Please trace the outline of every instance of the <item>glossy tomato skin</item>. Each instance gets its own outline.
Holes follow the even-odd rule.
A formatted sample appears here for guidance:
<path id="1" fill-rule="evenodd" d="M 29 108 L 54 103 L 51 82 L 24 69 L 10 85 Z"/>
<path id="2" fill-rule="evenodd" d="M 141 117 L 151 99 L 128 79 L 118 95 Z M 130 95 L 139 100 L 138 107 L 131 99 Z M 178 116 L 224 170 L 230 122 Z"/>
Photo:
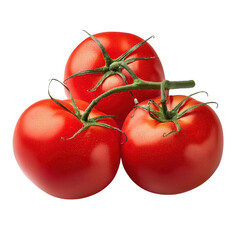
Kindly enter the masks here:
<path id="1" fill-rule="evenodd" d="M 178 120 L 181 127 L 180 132 L 171 134 L 165 137 L 162 136 L 173 130 L 177 130 L 174 123 L 161 123 L 151 118 L 145 110 L 141 109 L 137 109 L 132 118 L 132 112 L 130 112 L 125 121 L 123 127 L 123 131 L 128 135 L 128 141 L 122 147 L 122 159 L 124 168 L 132 180 L 138 185 L 144 189 L 154 193 L 163 194 L 176 194 L 188 191 L 204 183 L 214 172 L 217 168 L 221 159 L 223 148 L 223 133 L 221 124 L 215 112 L 209 106 L 204 105 L 189 112 Z M 167 103 L 168 109 L 171 109 L 179 103 L 185 96 L 169 96 Z M 199 102 L 191 98 L 181 107 L 181 111 L 199 103 Z M 153 100 L 160 104 L 160 97 Z M 147 105 L 147 101 L 142 103 Z"/>
<path id="2" fill-rule="evenodd" d="M 123 79 L 118 75 L 113 75 L 107 78 L 97 90 L 93 92 L 89 92 L 88 90 L 93 89 L 103 75 L 103 73 L 95 73 L 76 77 L 74 77 L 66 81 L 66 85 L 69 87 L 74 98 L 83 100 L 90 102 L 98 96 L 107 91 L 113 88 L 125 85 Z M 85 70 L 103 67 L 105 63 L 102 53 L 99 47 L 91 38 L 88 38 L 80 43 L 72 53 L 67 61 L 65 69 L 65 79 L 78 72 Z M 147 41 L 145 44 L 140 47 L 125 59 L 137 57 L 155 57 L 154 59 L 144 60 L 139 60 L 128 64 L 138 77 L 147 81 L 160 82 L 165 79 L 162 65 L 156 53 Z M 139 37 L 130 33 L 116 32 L 104 32 L 94 35 L 103 45 L 111 58 L 116 59 L 132 47 L 144 40 Z M 134 103 L 133 98 L 129 92 L 123 92 L 121 93 L 116 93 L 103 99 L 97 104 L 96 108 L 105 113 L 118 116 L 116 120 L 119 126 L 121 126 L 126 116 L 133 107 Z M 136 90 L 132 92 L 139 102 L 159 95 L 159 90 Z M 127 82 L 130 84 L 134 81 L 125 70 L 122 70 L 126 77 Z M 67 96 L 69 96 L 67 90 L 66 92 Z"/>
<path id="3" fill-rule="evenodd" d="M 40 188 L 47 193 L 56 197 L 67 199 L 74 199 L 86 197 L 94 194 L 105 188 L 113 179 L 117 172 L 120 161 L 120 133 L 115 130 L 97 126 L 92 126 L 69 141 L 61 138 L 69 138 L 83 126 L 79 119 L 56 104 L 51 99 L 40 101 L 32 105 L 22 114 L 17 123 L 14 134 L 13 141 L 14 154 L 19 165 L 28 178 Z M 86 108 L 88 104 L 82 101 L 76 101 L 78 107 L 82 110 Z M 73 111 L 73 107 L 68 99 L 60 102 Z M 100 121 L 113 126 L 117 126 L 113 119 L 107 119 Z M 90 118 L 104 114 L 94 109 Z"/>

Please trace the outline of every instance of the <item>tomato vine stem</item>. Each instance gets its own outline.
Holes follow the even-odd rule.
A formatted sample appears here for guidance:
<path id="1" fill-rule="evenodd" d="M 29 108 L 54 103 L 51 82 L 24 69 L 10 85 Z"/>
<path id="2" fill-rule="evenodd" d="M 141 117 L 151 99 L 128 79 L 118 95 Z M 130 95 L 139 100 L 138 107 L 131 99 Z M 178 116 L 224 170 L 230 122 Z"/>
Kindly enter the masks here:
<path id="1" fill-rule="evenodd" d="M 191 88 L 195 86 L 195 82 L 193 80 L 181 81 L 173 81 L 165 80 L 162 82 L 150 82 L 146 81 L 134 76 L 134 82 L 131 84 L 126 85 L 114 88 L 102 94 L 93 100 L 92 101 L 86 109 L 82 115 L 82 119 L 83 121 L 87 121 L 90 113 L 93 108 L 98 104 L 100 100 L 112 94 L 121 92 L 134 90 L 149 89 L 158 89 L 162 88 L 166 90 L 184 88 Z M 165 99 L 165 92 L 163 96 Z M 161 86 L 163 85 L 164 87 Z"/>

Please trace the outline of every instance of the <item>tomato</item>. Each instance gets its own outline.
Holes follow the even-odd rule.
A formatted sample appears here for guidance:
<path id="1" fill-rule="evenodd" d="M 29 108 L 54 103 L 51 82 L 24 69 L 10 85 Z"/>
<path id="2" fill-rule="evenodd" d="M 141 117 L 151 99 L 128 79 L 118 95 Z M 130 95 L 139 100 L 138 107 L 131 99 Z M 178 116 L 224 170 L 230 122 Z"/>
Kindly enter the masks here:
<path id="1" fill-rule="evenodd" d="M 39 101 L 27 108 L 18 121 L 14 132 L 13 145 L 15 156 L 19 165 L 28 178 L 41 189 L 49 194 L 59 198 L 72 199 L 87 197 L 96 193 L 105 188 L 113 179 L 118 169 L 120 161 L 120 132 L 115 130 L 99 126 L 91 126 L 74 137 L 70 139 L 83 125 L 79 119 L 51 100 L 48 99 Z M 76 100 L 76 103 L 81 112 L 87 107 L 88 103 Z M 73 107 L 70 100 L 61 101 L 57 100 L 73 112 Z M 109 125 L 117 126 L 113 119 L 109 118 L 98 121 Z M 94 108 L 89 118 L 104 115 Z M 63 137 L 69 139 L 64 141 Z"/>
<path id="2" fill-rule="evenodd" d="M 220 121 L 212 108 L 207 105 L 203 105 L 191 110 L 179 118 L 178 122 L 181 128 L 179 132 L 172 133 L 168 135 L 171 131 L 176 131 L 176 125 L 172 122 L 160 122 L 150 116 L 148 111 L 141 108 L 137 108 L 134 114 L 130 112 L 125 121 L 122 130 L 128 135 L 128 140 L 122 147 L 122 157 L 123 165 L 127 173 L 134 182 L 142 188 L 151 192 L 161 194 L 176 194 L 188 191 L 204 183 L 214 172 L 217 168 L 221 159 L 223 148 L 223 133 Z M 172 109 L 186 97 L 179 95 L 177 96 L 169 96 L 167 99 L 167 108 Z M 179 110 L 180 112 L 201 103 L 192 98 L 188 98 Z M 160 97 L 153 99 L 156 103 L 160 103 Z M 144 105 L 148 103 L 147 100 L 139 105 Z M 152 107 L 157 110 L 155 106 Z"/>
<path id="3" fill-rule="evenodd" d="M 75 99 L 79 99 L 90 102 L 98 96 L 107 91 L 113 88 L 125 85 L 123 78 L 117 74 L 109 75 L 95 91 L 90 92 L 88 91 L 94 88 L 105 73 L 94 73 L 92 74 L 87 74 L 70 78 L 64 83 L 67 85 Z M 65 79 L 81 71 L 99 68 L 105 66 L 104 58 L 101 50 L 97 43 L 93 39 L 89 37 L 78 45 L 72 53 L 67 61 L 65 69 Z M 103 99 L 97 104 L 96 108 L 107 114 L 119 116 L 116 120 L 119 126 L 121 126 L 126 116 L 133 107 L 134 105 L 134 100 L 133 95 L 139 102 L 159 95 L 159 90 L 144 89 L 132 91 L 133 97 L 130 92 L 116 93 Z M 128 64 L 138 77 L 147 81 L 160 82 L 164 80 L 164 74 L 161 62 L 153 48 L 146 42 L 128 56 L 127 56 L 125 60 L 141 57 L 152 58 L 145 60 L 137 60 Z M 143 41 L 140 37 L 129 33 L 117 32 L 105 32 L 94 35 L 102 44 L 111 58 L 112 59 L 116 59 L 135 45 Z M 126 77 L 127 84 L 133 83 L 133 80 L 129 73 L 124 69 L 120 70 Z M 67 96 L 69 96 L 68 92 L 66 90 Z"/>

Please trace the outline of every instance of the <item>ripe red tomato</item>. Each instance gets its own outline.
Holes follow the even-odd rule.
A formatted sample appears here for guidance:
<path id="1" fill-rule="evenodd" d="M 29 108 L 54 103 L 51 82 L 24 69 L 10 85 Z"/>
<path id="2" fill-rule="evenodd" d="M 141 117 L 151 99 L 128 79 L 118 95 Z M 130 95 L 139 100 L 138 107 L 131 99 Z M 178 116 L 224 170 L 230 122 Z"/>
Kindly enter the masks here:
<path id="1" fill-rule="evenodd" d="M 115 130 L 99 126 L 92 126 L 77 135 L 73 138 L 65 141 L 61 138 L 69 138 L 80 129 L 83 127 L 82 122 L 76 117 L 49 99 L 40 101 L 32 105 L 22 114 L 17 123 L 14 134 L 13 140 L 13 144 L 15 156 L 19 165 L 28 178 L 40 188 L 49 194 L 60 198 L 71 199 L 87 197 L 98 192 L 107 186 L 113 179 L 118 169 L 120 161 L 120 132 Z M 75 101 L 81 112 L 86 108 L 88 104 L 82 101 Z M 109 118 L 98 121 L 109 125 L 117 126 L 114 120 Z M 72 111 L 74 111 L 72 106 L 70 100 L 61 101 L 57 100 Z M 104 115 L 100 111 L 93 110 L 89 118 Z"/>
<path id="2" fill-rule="evenodd" d="M 65 83 L 70 90 L 74 98 L 83 100 L 90 102 L 98 96 L 107 91 L 113 88 L 125 85 L 123 79 L 117 74 L 109 76 L 95 91 L 91 92 L 87 91 L 94 88 L 102 77 L 104 73 L 95 73 L 93 74 L 86 74 L 68 79 Z M 94 40 L 89 37 L 77 46 L 68 59 L 65 70 L 65 79 L 81 71 L 98 68 L 105 66 L 105 63 L 101 49 Z M 138 57 L 156 57 L 148 60 L 138 60 L 128 64 L 138 77 L 147 81 L 160 82 L 165 79 L 162 65 L 154 49 L 146 42 L 126 58 L 125 60 Z M 94 35 L 102 44 L 112 59 L 116 59 L 135 45 L 143 41 L 144 40 L 139 37 L 129 33 L 117 32 L 105 32 Z M 116 120 L 119 126 L 121 126 L 126 116 L 133 107 L 134 105 L 134 100 L 129 91 L 128 92 L 116 93 L 103 99 L 97 104 L 96 108 L 107 114 L 119 116 Z M 145 90 L 134 90 L 132 92 L 134 96 L 139 102 L 159 95 L 160 90 Z M 126 81 L 130 84 L 134 81 L 126 70 L 122 68 L 122 72 L 126 77 Z M 67 96 L 69 96 L 68 92 L 66 90 Z"/>
<path id="3" fill-rule="evenodd" d="M 174 122 L 160 122 L 149 116 L 149 112 L 143 109 L 137 108 L 134 114 L 130 112 L 125 121 L 122 130 L 128 135 L 128 140 L 122 147 L 122 159 L 124 168 L 132 180 L 138 185 L 144 189 L 154 193 L 163 194 L 175 194 L 184 192 L 192 189 L 198 186 L 207 180 L 214 172 L 217 168 L 221 159 L 223 148 L 223 134 L 221 124 L 215 112 L 208 105 L 195 108 L 178 119 L 181 129 L 178 133 L 172 133 L 167 136 L 162 136 L 176 129 Z M 186 96 L 169 96 L 167 99 L 167 105 L 168 109 L 172 109 Z M 190 97 L 179 110 L 181 112 L 190 107 L 199 104 L 199 102 Z M 160 104 L 159 97 L 152 100 Z M 148 100 L 140 104 L 147 104 Z"/>

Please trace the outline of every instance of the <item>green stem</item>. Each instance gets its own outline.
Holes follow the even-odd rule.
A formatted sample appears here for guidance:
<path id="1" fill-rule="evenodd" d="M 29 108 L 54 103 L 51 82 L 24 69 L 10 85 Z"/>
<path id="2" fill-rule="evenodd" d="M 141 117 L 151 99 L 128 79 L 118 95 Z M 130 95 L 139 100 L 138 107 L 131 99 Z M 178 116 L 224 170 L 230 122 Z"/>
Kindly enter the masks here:
<path id="1" fill-rule="evenodd" d="M 161 102 L 163 113 L 165 119 L 168 119 L 168 111 L 166 103 L 167 101 L 165 95 L 165 86 L 167 82 L 166 81 L 162 81 L 164 82 L 161 84 Z"/>
<path id="2" fill-rule="evenodd" d="M 165 80 L 162 82 L 150 82 L 137 78 L 135 78 L 133 83 L 131 84 L 118 87 L 112 89 L 102 94 L 93 100 L 92 101 L 82 115 L 82 119 L 83 121 L 87 121 L 90 113 L 96 104 L 97 105 L 100 100 L 106 97 L 115 93 L 119 93 L 121 92 L 134 90 L 149 89 L 160 89 L 163 83 L 164 85 L 165 90 L 183 88 L 191 88 L 195 86 L 195 82 L 193 80 L 183 81 L 171 81 Z"/>
<path id="3" fill-rule="evenodd" d="M 181 81 L 173 81 L 165 80 L 165 88 L 166 90 L 173 89 L 187 88 L 191 88 L 195 86 L 195 82 L 193 80 Z"/>
<path id="4" fill-rule="evenodd" d="M 133 80 L 137 80 L 138 78 L 134 71 L 123 61 L 119 62 L 118 61 L 118 65 L 126 69 L 129 73 L 133 79 Z"/>

